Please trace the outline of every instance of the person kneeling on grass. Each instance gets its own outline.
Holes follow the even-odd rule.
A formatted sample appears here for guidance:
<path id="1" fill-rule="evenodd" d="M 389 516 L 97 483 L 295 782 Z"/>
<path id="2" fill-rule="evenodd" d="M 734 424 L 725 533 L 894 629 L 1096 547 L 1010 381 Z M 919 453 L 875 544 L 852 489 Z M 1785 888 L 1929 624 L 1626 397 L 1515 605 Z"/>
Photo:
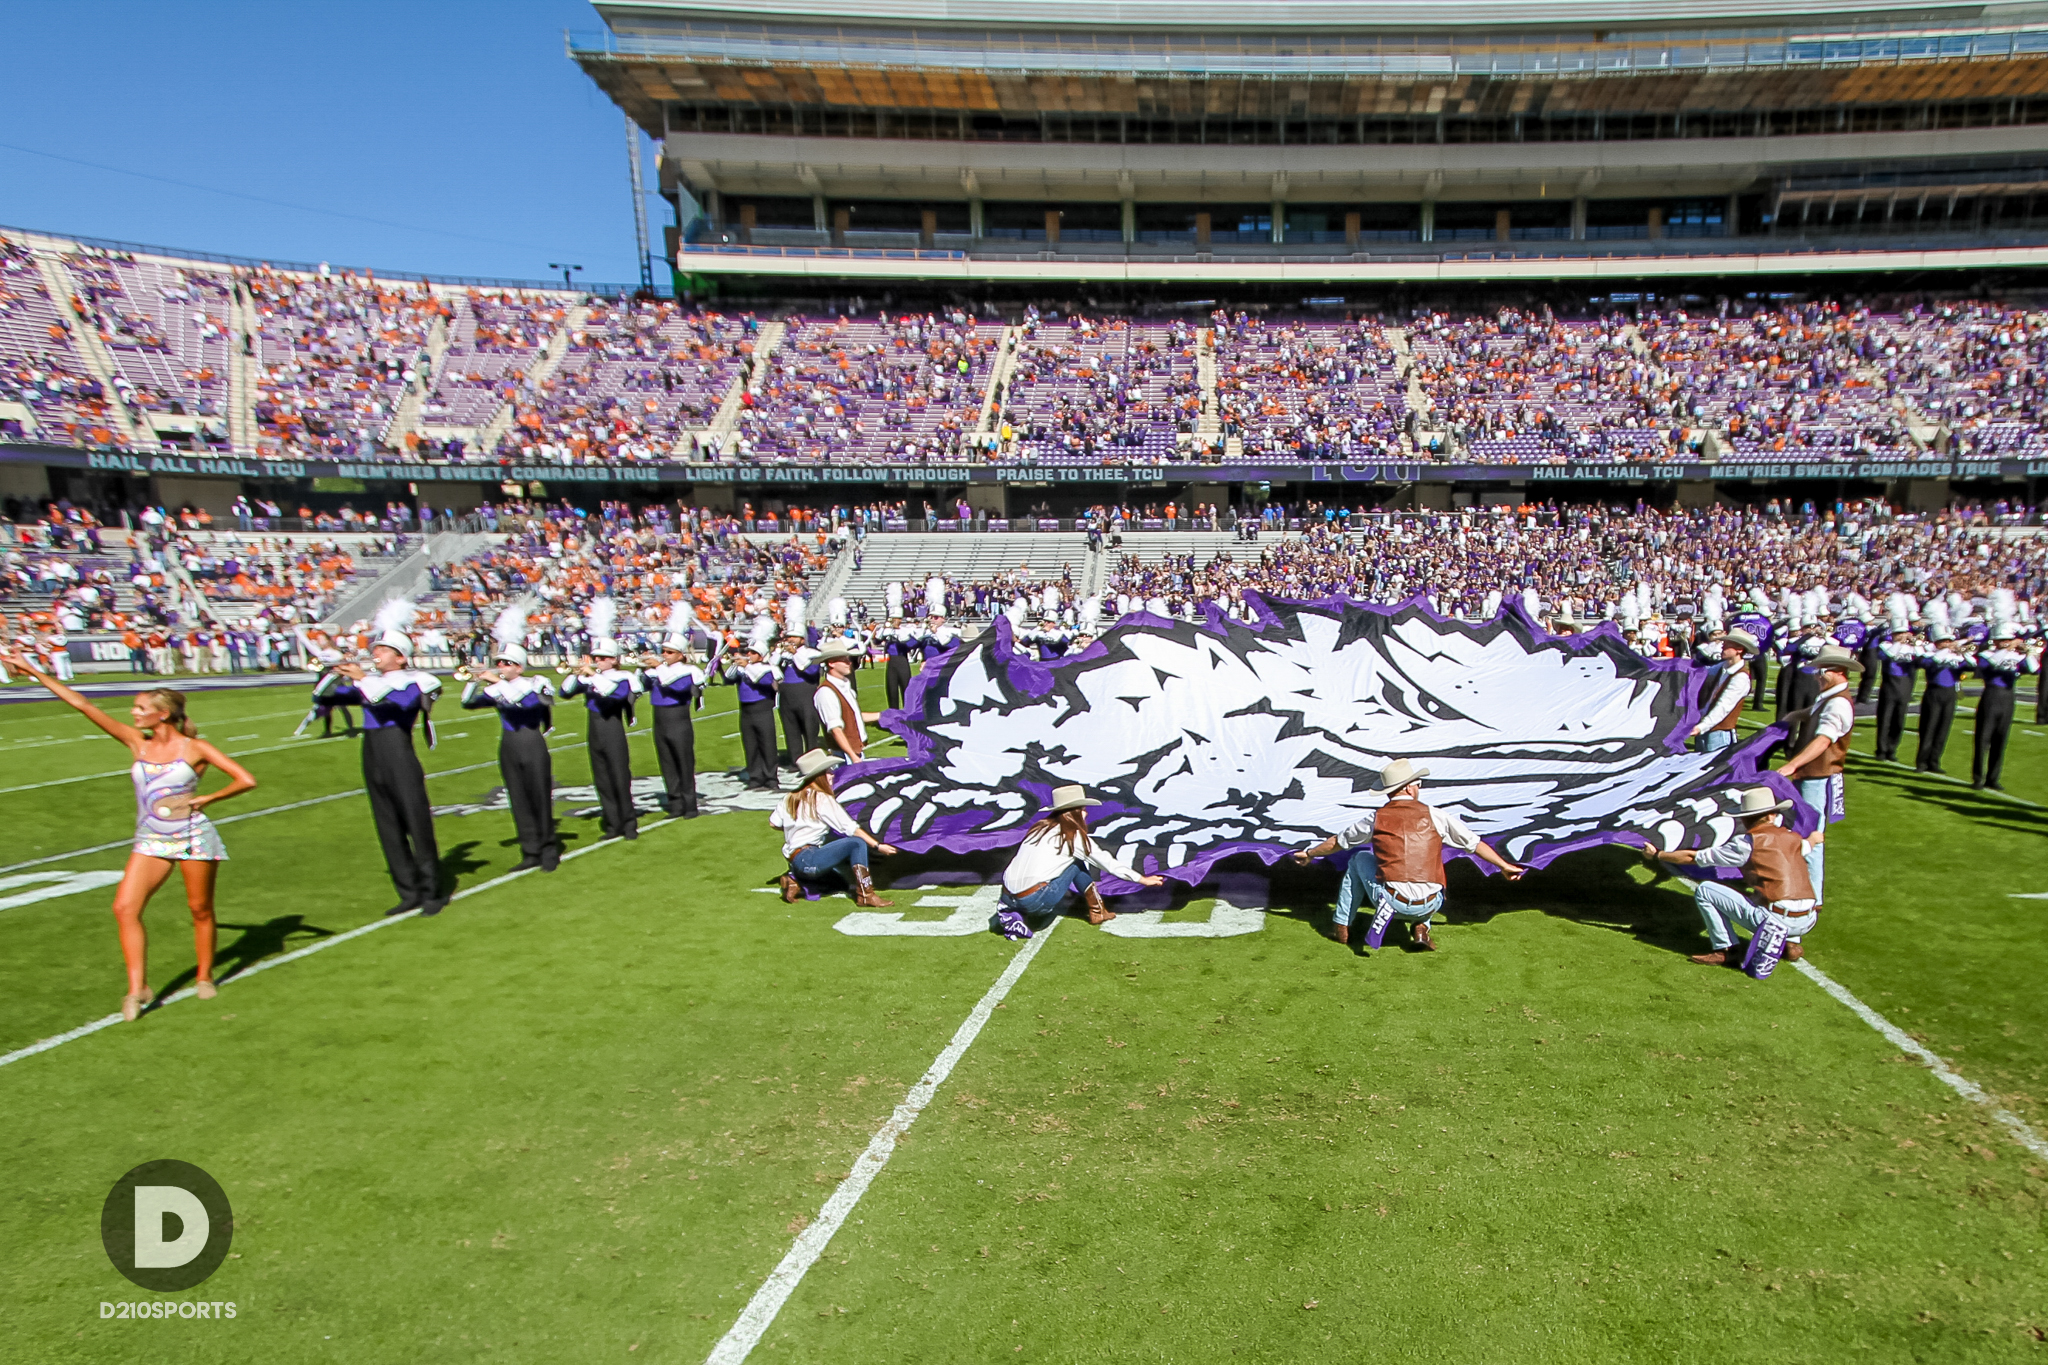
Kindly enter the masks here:
<path id="1" fill-rule="evenodd" d="M 1033 937 L 1029 919 L 1054 915 L 1070 893 L 1081 892 L 1090 924 L 1100 925 L 1112 918 L 1096 885 L 1098 872 L 1149 887 L 1163 886 L 1164 877 L 1140 873 L 1094 842 L 1087 828 L 1085 809 L 1102 803 L 1086 797 L 1083 787 L 1070 785 L 1053 788 L 1051 804 L 1044 817 L 1031 826 L 1004 873 L 996 927 L 1008 939 L 1019 940 Z"/>
<path id="2" fill-rule="evenodd" d="M 1435 950 L 1428 921 L 1443 908 L 1446 886 L 1443 858 L 1445 844 L 1475 854 L 1501 869 L 1510 881 L 1520 880 L 1526 870 L 1503 857 L 1458 818 L 1421 802 L 1421 782 L 1430 772 L 1400 758 L 1382 770 L 1377 790 L 1390 798 L 1372 817 L 1291 856 L 1299 866 L 1344 849 L 1355 849 L 1339 888 L 1331 936 L 1340 944 L 1349 944 L 1349 925 L 1354 909 L 1362 902 L 1373 909 L 1365 946 L 1377 950 L 1396 917 L 1408 924 L 1412 942 L 1422 950 Z"/>
<path id="3" fill-rule="evenodd" d="M 1738 814 L 1746 831 L 1706 849 L 1661 851 L 1646 845 L 1645 855 L 1650 862 L 1713 868 L 1739 867 L 1755 893 L 1754 899 L 1729 884 L 1709 879 L 1698 882 L 1693 893 L 1710 942 L 1710 951 L 1690 957 L 1698 965 L 1739 965 L 1759 980 L 1769 975 L 1781 956 L 1797 962 L 1804 954 L 1798 938 L 1814 928 L 1819 907 L 1808 869 L 1809 842 L 1782 824 L 1781 814 L 1794 804 L 1764 786 L 1744 789 Z M 1732 925 L 1752 930 L 1748 952 L 1738 955 Z"/>
<path id="4" fill-rule="evenodd" d="M 780 875 L 779 883 L 784 903 L 793 903 L 804 895 L 804 886 L 837 871 L 849 882 L 855 903 L 862 908 L 886 908 L 894 903 L 878 897 L 869 872 L 869 850 L 888 856 L 898 851 L 868 835 L 834 797 L 832 774 L 845 760 L 815 748 L 797 758 L 798 786 L 771 812 L 770 825 L 784 832 L 783 852 L 790 870 Z"/>

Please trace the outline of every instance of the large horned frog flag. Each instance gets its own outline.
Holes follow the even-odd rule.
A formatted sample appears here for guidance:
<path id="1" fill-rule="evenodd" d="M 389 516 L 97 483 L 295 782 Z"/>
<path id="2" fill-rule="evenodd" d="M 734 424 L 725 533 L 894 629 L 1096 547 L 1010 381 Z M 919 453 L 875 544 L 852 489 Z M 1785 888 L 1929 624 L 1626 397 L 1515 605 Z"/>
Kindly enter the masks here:
<path id="1" fill-rule="evenodd" d="M 1137 868 L 1196 883 L 1219 858 L 1250 850 L 1269 862 L 1352 824 L 1380 805 L 1375 776 L 1392 759 L 1407 758 L 1431 769 L 1427 800 L 1457 813 L 1512 860 L 1539 867 L 1568 851 L 1644 837 L 1665 848 L 1713 844 L 1734 831 L 1732 784 L 1765 781 L 1790 794 L 1789 784 L 1757 773 L 1764 737 L 1712 754 L 1687 753 L 1683 742 L 1700 717 L 1702 670 L 1680 660 L 1644 660 L 1608 628 L 1568 639 L 1549 636 L 1512 603 L 1483 624 L 1443 618 L 1419 598 L 1389 607 L 1338 599 L 1291 603 L 1246 594 L 1249 622 L 1210 609 L 1201 623 L 1135 613 L 1080 654 L 1041 664 L 1014 648 L 1009 622 L 927 664 L 889 724 L 907 734 L 910 757 L 864 762 L 843 773 L 839 795 L 881 840 L 915 851 L 969 852 L 1018 844 L 1057 784 L 1081 783 L 1104 804 L 1090 816 L 1092 831 Z"/>

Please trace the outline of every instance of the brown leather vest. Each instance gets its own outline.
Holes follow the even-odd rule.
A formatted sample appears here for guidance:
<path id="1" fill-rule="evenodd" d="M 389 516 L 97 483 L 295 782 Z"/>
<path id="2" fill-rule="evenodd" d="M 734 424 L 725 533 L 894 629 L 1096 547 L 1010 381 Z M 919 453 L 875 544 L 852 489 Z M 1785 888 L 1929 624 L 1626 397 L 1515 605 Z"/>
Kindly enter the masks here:
<path id="1" fill-rule="evenodd" d="M 1742 713 L 1749 698 L 1746 693 L 1734 706 L 1725 717 L 1710 728 L 1714 731 L 1731 731 L 1736 729 Z M 1709 710 L 1718 703 L 1736 678 L 1747 674 L 1746 668 L 1740 673 L 1729 672 L 1724 665 L 1720 684 L 1709 704 Z"/>
<path id="2" fill-rule="evenodd" d="M 1446 884 L 1442 858 L 1443 846 L 1427 806 L 1413 798 L 1389 801 L 1375 814 L 1372 843 L 1382 882 L 1426 883 L 1442 886 Z"/>
<path id="3" fill-rule="evenodd" d="M 1834 776 L 1844 771 L 1853 731 L 1833 741 L 1815 757 L 1806 763 L 1793 775 L 1795 780 L 1809 780 Z M 1813 706 L 1789 714 L 1786 719 L 1793 724 L 1795 736 L 1790 747 L 1790 753 L 1800 753 L 1819 733 L 1819 724 L 1824 703 L 1817 701 Z"/>
<path id="4" fill-rule="evenodd" d="M 830 690 L 838 699 L 842 713 L 842 728 L 854 758 L 858 759 L 864 756 L 865 739 L 861 731 L 860 714 L 855 703 L 829 673 L 821 676 L 818 687 Z M 824 738 L 829 742 L 831 738 L 828 733 Z"/>
<path id="5" fill-rule="evenodd" d="M 1753 852 L 1744 867 L 1745 877 L 1753 883 L 1766 905 L 1788 900 L 1816 900 L 1804 858 L 1801 836 L 1781 825 L 1763 825 L 1749 831 Z"/>

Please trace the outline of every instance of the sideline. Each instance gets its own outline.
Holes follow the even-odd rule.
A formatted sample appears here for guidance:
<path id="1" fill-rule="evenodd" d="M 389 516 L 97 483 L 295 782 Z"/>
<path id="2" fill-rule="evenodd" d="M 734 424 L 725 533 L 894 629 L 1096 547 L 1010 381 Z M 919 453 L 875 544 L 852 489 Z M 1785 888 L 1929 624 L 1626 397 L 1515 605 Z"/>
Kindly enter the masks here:
<path id="1" fill-rule="evenodd" d="M 1965 1099 L 1991 1110 L 1991 1117 L 2006 1129 L 2016 1142 L 2039 1157 L 2048 1158 L 2048 1142 L 2023 1119 L 2000 1105 L 1978 1085 L 1952 1070 L 1941 1057 L 1901 1030 L 1807 960 L 1802 959 L 1790 964 L 1901 1050 L 1931 1070 L 1935 1077 Z"/>
<path id="2" fill-rule="evenodd" d="M 921 1079 L 876 1132 L 849 1175 L 826 1201 L 817 1219 L 801 1232 L 789 1251 L 750 1300 L 739 1317 L 707 1357 L 707 1365 L 738 1365 L 749 1355 L 891 1156 L 900 1138 L 924 1110 L 999 1005 L 1061 921 L 1056 917 L 1050 926 L 1040 931 L 1016 954 Z"/>
<path id="3" fill-rule="evenodd" d="M 223 990 L 254 975 L 419 916 L 418 909 L 385 917 L 315 942 L 303 948 L 259 962 L 223 978 L 216 984 Z M 1 1056 L 0 1067 L 37 1055 L 122 1022 L 122 1014 L 115 1013 Z M 537 867 L 503 874 L 470 888 L 460 890 L 450 897 L 449 905 L 542 870 Z M 177 1002 L 196 997 L 196 991 L 191 986 L 155 1001 L 144 1012 L 145 1017 Z M 613 837 L 563 854 L 562 863 L 623 841 Z M 664 818 L 642 824 L 641 833 L 680 821 Z"/>

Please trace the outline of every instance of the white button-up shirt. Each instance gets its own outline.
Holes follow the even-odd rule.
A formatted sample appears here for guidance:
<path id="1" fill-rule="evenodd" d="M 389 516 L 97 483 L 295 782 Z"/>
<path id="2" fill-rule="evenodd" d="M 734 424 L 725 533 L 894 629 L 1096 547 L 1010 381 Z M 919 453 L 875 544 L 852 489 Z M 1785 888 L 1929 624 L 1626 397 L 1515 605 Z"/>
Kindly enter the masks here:
<path id="1" fill-rule="evenodd" d="M 1019 894 L 1059 876 L 1078 861 L 1125 882 L 1139 882 L 1144 875 L 1132 868 L 1100 843 L 1093 843 L 1092 849 L 1085 849 L 1077 842 L 1072 854 L 1062 849 L 1059 830 L 1047 830 L 1028 837 L 1013 856 L 1003 875 L 1003 887 L 1013 894 Z"/>
<path id="2" fill-rule="evenodd" d="M 842 836 L 859 837 L 859 825 L 833 796 L 821 792 L 815 797 L 808 814 L 791 814 L 787 797 L 776 805 L 770 816 L 771 827 L 784 831 L 783 855 L 787 858 L 826 839 L 831 832 Z"/>

